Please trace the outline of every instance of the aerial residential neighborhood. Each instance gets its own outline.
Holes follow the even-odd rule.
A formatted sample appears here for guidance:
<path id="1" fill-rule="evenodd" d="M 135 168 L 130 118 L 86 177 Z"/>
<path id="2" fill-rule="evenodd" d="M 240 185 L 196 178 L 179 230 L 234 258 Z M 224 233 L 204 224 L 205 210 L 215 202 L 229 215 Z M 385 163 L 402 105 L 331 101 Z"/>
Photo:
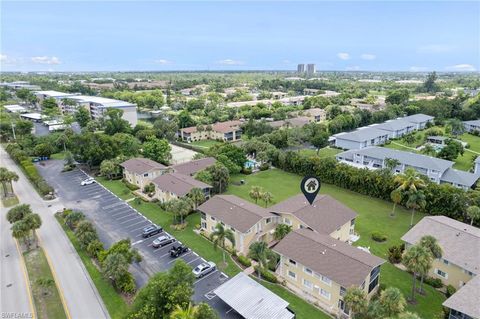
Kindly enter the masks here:
<path id="1" fill-rule="evenodd" d="M 480 319 L 480 51 L 480 3 L 469 1 L 348 1 L 344 2 L 244 1 L 126 1 L 51 2 L 5 1 L 1 2 L 0 102 L 0 318 L 82 319 Z"/>

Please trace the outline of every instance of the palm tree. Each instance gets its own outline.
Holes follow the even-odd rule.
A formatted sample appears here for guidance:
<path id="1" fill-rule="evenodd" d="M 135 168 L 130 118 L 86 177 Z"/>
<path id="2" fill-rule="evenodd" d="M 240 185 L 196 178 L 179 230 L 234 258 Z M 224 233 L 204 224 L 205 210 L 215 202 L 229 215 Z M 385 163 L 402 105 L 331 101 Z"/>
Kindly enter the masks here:
<path id="1" fill-rule="evenodd" d="M 431 254 L 434 259 L 438 259 L 442 258 L 442 249 L 438 242 L 436 238 L 430 235 L 426 235 L 421 238 L 419 242 L 419 245 L 427 249 Z M 421 276 L 420 288 L 419 291 L 420 293 L 424 293 L 423 287 L 424 277 L 426 276 Z M 427 274 L 431 267 L 431 264 L 430 264 L 427 270 Z"/>
<path id="2" fill-rule="evenodd" d="M 252 186 L 249 193 L 250 198 L 251 198 L 256 201 L 255 202 L 257 205 L 258 199 L 262 198 L 261 197 L 264 189 L 259 186 Z"/>
<path id="3" fill-rule="evenodd" d="M 231 246 L 235 246 L 235 236 L 233 232 L 229 229 L 226 229 L 222 224 L 218 223 L 215 228 L 215 231 L 211 233 L 210 238 L 212 240 L 215 250 L 219 246 L 224 249 L 223 250 L 223 260 L 224 264 L 226 264 L 225 251 L 225 241 L 227 240 L 233 245 Z"/>
<path id="4" fill-rule="evenodd" d="M 261 194 L 262 200 L 264 201 L 265 205 L 265 207 L 267 207 L 269 202 L 270 203 L 273 199 L 273 195 L 269 192 L 265 192 Z"/>
<path id="5" fill-rule="evenodd" d="M 22 220 L 19 220 L 13 224 L 11 228 L 13 237 L 18 240 L 23 240 L 25 245 L 27 248 L 28 251 L 30 247 L 30 244 L 28 240 L 28 237 L 30 233 L 30 229 L 29 229 L 27 224 Z"/>
<path id="6" fill-rule="evenodd" d="M 451 119 L 450 121 L 449 119 L 447 126 L 450 130 L 453 136 L 457 137 L 457 136 L 462 134 L 465 132 L 465 128 L 462 121 L 458 119 Z"/>
<path id="7" fill-rule="evenodd" d="M 425 247 L 418 245 L 414 245 L 405 251 L 402 258 L 402 262 L 409 272 L 413 273 L 413 280 L 411 300 L 413 302 L 415 302 L 416 280 L 418 275 L 424 273 L 428 266 L 432 261 L 432 254 Z"/>
<path id="8" fill-rule="evenodd" d="M 25 217 L 23 221 L 26 223 L 28 228 L 32 233 L 35 240 L 36 246 L 38 249 L 38 237 L 36 233 L 36 230 L 40 228 L 42 224 L 42 222 L 41 218 L 38 214 L 34 213 L 33 214 L 29 214 Z"/>
<path id="9" fill-rule="evenodd" d="M 194 188 L 190 191 L 189 196 L 192 200 L 194 204 L 194 210 L 196 210 L 199 205 L 205 201 L 205 195 L 202 189 L 198 188 Z"/>
<path id="10" fill-rule="evenodd" d="M 271 253 L 266 243 L 262 241 L 258 241 L 260 242 L 253 242 L 249 248 L 249 254 L 250 258 L 257 260 L 259 264 L 259 267 L 257 268 L 257 272 L 259 279 L 260 277 L 260 267 L 266 267 L 268 262 L 268 257 Z"/>
<path id="11" fill-rule="evenodd" d="M 384 162 L 385 162 L 385 167 L 390 171 L 388 172 L 392 172 L 394 168 L 401 164 L 399 160 L 390 158 L 386 158 Z"/>
<path id="12" fill-rule="evenodd" d="M 278 224 L 275 229 L 274 234 L 275 241 L 276 240 L 280 240 L 284 238 L 287 234 L 291 232 L 292 228 L 292 226 L 285 224 Z"/>
<path id="13" fill-rule="evenodd" d="M 9 195 L 7 186 L 8 184 L 10 185 L 10 189 L 13 193 L 13 190 L 12 181 L 18 181 L 19 177 L 15 172 L 11 171 L 4 167 L 0 167 L 0 182 L 4 191 L 4 197 L 8 197 L 8 195 Z"/>
<path id="14" fill-rule="evenodd" d="M 348 288 L 343 299 L 346 305 L 350 310 L 352 319 L 359 315 L 364 314 L 367 310 L 368 306 L 368 302 L 364 291 L 357 287 Z"/>
<path id="15" fill-rule="evenodd" d="M 391 192 L 390 197 L 393 203 L 393 208 L 391 214 L 392 217 L 396 216 L 395 215 L 396 205 L 401 203 L 402 199 L 402 192 L 398 189 L 396 189 Z"/>
<path id="16" fill-rule="evenodd" d="M 392 318 L 403 312 L 405 308 L 406 304 L 405 298 L 399 289 L 395 287 L 389 287 L 382 291 L 380 295 L 379 302 L 382 314 L 385 317 Z"/>
<path id="17" fill-rule="evenodd" d="M 198 306 L 192 305 L 190 302 L 186 309 L 183 309 L 180 305 L 176 305 L 175 308 L 170 315 L 170 319 L 195 319 L 198 312 Z"/>
<path id="18" fill-rule="evenodd" d="M 408 208 L 412 209 L 411 219 L 410 223 L 410 227 L 414 227 L 413 226 L 415 211 L 416 209 L 420 209 L 425 207 L 426 203 L 425 196 L 423 192 L 424 191 L 415 191 L 411 190 L 408 194 L 408 198 L 406 204 L 407 208 Z"/>
<path id="19" fill-rule="evenodd" d="M 480 208 L 477 206 L 472 206 L 468 207 L 466 212 L 468 217 L 469 217 L 471 221 L 470 225 L 473 225 L 474 221 L 480 219 Z"/>
<path id="20" fill-rule="evenodd" d="M 422 153 L 429 156 L 434 156 L 438 153 L 437 152 L 433 146 L 429 144 L 426 144 L 422 150 Z"/>
<path id="21" fill-rule="evenodd" d="M 399 174 L 395 176 L 394 181 L 396 185 L 400 185 L 397 187 L 402 191 L 416 191 L 420 189 L 425 188 L 426 186 L 421 174 L 413 168 L 410 167 L 405 170 L 403 174 Z"/>

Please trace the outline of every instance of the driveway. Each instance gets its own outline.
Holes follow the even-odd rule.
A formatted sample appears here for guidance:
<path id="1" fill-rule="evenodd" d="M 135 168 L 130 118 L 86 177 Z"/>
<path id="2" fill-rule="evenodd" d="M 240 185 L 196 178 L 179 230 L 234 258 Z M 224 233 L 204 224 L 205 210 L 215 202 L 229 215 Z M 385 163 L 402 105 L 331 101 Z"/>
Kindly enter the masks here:
<path id="1" fill-rule="evenodd" d="M 172 259 L 169 254 L 170 247 L 181 242 L 172 243 L 159 248 L 153 248 L 152 243 L 157 235 L 146 239 L 142 238 L 142 229 L 153 223 L 143 215 L 101 185 L 96 183 L 80 186 L 81 181 L 89 176 L 79 169 L 62 173 L 63 161 L 49 160 L 38 166 L 40 173 L 55 190 L 60 201 L 65 207 L 82 211 L 88 218 L 94 222 L 101 240 L 107 247 L 118 240 L 129 238 L 133 246 L 138 249 L 143 258 L 142 262 L 133 264 L 131 270 L 137 281 L 137 285 L 141 287 L 147 283 L 149 277 L 158 272 L 166 271 L 172 266 L 176 259 Z M 210 292 L 228 279 L 221 271 L 217 270 L 195 281 L 195 293 L 193 298 L 195 302 L 205 301 L 210 303 L 225 314 L 224 309 L 212 300 Z M 180 256 L 189 266 L 193 268 L 206 261 L 192 250 Z"/>

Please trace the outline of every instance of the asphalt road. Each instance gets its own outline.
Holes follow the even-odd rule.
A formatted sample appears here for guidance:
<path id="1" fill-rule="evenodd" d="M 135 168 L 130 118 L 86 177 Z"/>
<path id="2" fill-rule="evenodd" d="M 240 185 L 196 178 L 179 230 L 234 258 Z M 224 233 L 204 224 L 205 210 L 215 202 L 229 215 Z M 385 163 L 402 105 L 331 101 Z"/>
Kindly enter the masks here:
<path id="1" fill-rule="evenodd" d="M 60 292 L 66 304 L 69 316 L 74 319 L 109 318 L 108 312 L 106 310 L 102 300 L 74 248 L 55 218 L 54 213 L 63 207 L 59 200 L 49 201 L 45 201 L 41 198 L 28 181 L 21 170 L 17 166 L 10 158 L 3 148 L 0 148 L 0 157 L 2 165 L 17 173 L 19 177 L 19 181 L 14 184 L 14 189 L 16 194 L 19 198 L 21 203 L 30 204 L 33 211 L 40 215 L 42 219 L 42 225 L 38 232 L 41 244 L 50 260 L 53 267 L 52 271 L 54 274 L 60 287 Z M 18 272 L 22 271 L 18 268 Z M 2 291 L 5 289 L 1 287 Z"/>
<path id="2" fill-rule="evenodd" d="M 162 272 L 170 268 L 176 260 L 170 257 L 169 250 L 174 245 L 178 245 L 179 241 L 160 248 L 152 248 L 152 243 L 160 234 L 146 239 L 142 238 L 142 229 L 153 223 L 147 218 L 101 185 L 96 183 L 83 186 L 79 184 L 89 176 L 82 171 L 77 169 L 69 172 L 61 172 L 63 161 L 50 160 L 38 165 L 39 171 L 54 189 L 61 203 L 65 208 L 80 210 L 95 224 L 101 240 L 107 247 L 121 239 L 130 238 L 133 246 L 138 249 L 143 258 L 142 262 L 132 265 L 131 270 L 139 287 L 146 284 L 149 277 L 158 272 Z M 217 270 L 195 281 L 195 293 L 193 298 L 195 302 L 208 302 L 220 313 L 223 318 L 237 318 L 228 306 L 210 292 L 226 281 L 229 277 Z M 193 268 L 206 261 L 192 250 L 180 256 L 187 264 Z"/>

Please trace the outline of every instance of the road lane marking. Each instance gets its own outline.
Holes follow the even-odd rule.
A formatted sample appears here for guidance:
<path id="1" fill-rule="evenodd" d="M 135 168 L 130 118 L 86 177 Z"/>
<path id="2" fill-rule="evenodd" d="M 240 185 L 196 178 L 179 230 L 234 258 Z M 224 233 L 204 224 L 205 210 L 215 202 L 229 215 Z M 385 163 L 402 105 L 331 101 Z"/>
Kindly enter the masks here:
<path id="1" fill-rule="evenodd" d="M 194 285 L 203 280 L 209 277 L 213 274 L 219 271 L 216 268 L 215 270 L 206 275 L 194 282 Z"/>
<path id="2" fill-rule="evenodd" d="M 139 218 L 139 216 L 135 216 L 137 217 L 134 217 L 130 219 L 128 219 L 120 223 L 120 224 L 124 224 L 130 222 Z M 141 221 L 142 222 L 144 222 L 143 218 Z"/>
<path id="3" fill-rule="evenodd" d="M 34 305 L 32 297 L 30 282 L 25 263 L 23 255 L 21 252 L 17 239 L 13 238 L 18 252 L 21 265 L 22 271 L 24 278 L 28 296 L 29 304 L 30 309 L 32 314 L 32 319 L 36 318 L 36 314 Z"/>

